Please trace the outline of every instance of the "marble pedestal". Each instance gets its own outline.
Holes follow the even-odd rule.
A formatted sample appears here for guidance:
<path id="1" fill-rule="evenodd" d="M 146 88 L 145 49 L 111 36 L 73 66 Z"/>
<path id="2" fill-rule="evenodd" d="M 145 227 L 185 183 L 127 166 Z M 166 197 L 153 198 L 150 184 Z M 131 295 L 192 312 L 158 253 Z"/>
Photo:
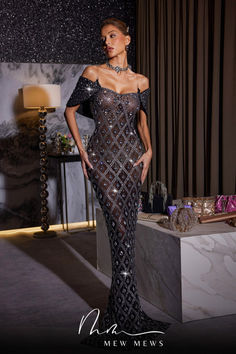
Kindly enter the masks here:
<path id="1" fill-rule="evenodd" d="M 166 230 L 154 222 L 138 220 L 136 230 L 136 269 L 139 295 L 169 315 L 182 322 L 232 314 L 236 314 L 236 230 L 224 222 L 204 224 L 199 224 L 187 232 L 183 233 Z M 101 209 L 96 207 L 97 249 L 97 269 L 111 277 L 111 255 L 105 220 Z"/>

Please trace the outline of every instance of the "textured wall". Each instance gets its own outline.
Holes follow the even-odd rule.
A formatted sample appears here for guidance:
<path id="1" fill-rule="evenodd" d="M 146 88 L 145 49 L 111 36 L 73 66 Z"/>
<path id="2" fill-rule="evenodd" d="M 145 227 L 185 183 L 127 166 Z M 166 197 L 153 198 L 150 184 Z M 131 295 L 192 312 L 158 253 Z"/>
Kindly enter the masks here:
<path id="1" fill-rule="evenodd" d="M 103 62 L 105 58 L 101 48 L 100 39 L 100 23 L 104 18 L 113 16 L 119 18 L 124 21 L 129 25 L 132 42 L 129 50 L 128 59 L 130 65 L 135 71 L 135 21 L 136 11 L 135 0 L 56 0 L 52 1 L 48 0 L 1 0 L 0 5 L 0 21 L 1 25 L 0 38 L 0 61 L 5 62 L 9 62 L 66 63 L 95 64 Z"/>

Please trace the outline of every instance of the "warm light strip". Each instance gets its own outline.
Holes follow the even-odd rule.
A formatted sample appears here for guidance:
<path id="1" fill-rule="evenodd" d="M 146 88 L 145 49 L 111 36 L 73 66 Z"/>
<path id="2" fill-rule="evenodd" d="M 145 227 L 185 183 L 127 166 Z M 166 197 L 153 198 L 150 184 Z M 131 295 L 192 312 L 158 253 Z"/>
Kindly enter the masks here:
<path id="1" fill-rule="evenodd" d="M 32 227 L 30 228 L 23 228 L 6 230 L 0 231 L 0 236 L 3 236 L 12 235 L 16 233 L 23 232 L 30 233 L 40 231 L 42 231 L 40 227 Z M 90 220 L 89 222 L 87 221 L 78 222 L 74 223 L 69 223 L 68 226 L 69 231 L 74 229 L 87 228 L 91 227 L 92 229 L 93 225 L 96 227 L 96 220 Z M 50 226 L 49 230 L 60 231 L 66 231 L 65 229 L 66 225 L 64 225 L 64 229 L 62 224 L 58 224 L 56 225 L 50 225 Z"/>

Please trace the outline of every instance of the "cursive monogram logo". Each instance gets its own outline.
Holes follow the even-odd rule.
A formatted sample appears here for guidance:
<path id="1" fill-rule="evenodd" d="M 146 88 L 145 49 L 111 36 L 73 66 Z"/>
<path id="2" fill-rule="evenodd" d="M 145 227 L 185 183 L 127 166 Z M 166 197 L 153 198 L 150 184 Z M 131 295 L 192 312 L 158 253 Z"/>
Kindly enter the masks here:
<path id="1" fill-rule="evenodd" d="M 97 308 L 92 310 L 85 316 L 83 315 L 81 319 L 79 327 L 78 334 L 80 334 L 83 326 L 85 322 L 92 313 L 97 311 L 97 315 L 93 324 L 90 330 L 89 336 L 95 332 L 98 334 L 110 333 L 118 335 L 119 334 L 123 332 L 124 333 L 130 336 L 135 336 L 142 335 L 150 333 L 159 333 L 164 334 L 164 332 L 160 331 L 156 331 L 156 330 L 144 332 L 136 333 L 129 333 L 123 330 L 119 332 L 116 331 L 117 327 L 117 324 L 114 324 L 109 328 L 103 332 L 99 332 L 99 330 L 98 329 L 94 329 L 94 327 L 96 324 L 98 320 L 100 314 L 100 310 Z"/>

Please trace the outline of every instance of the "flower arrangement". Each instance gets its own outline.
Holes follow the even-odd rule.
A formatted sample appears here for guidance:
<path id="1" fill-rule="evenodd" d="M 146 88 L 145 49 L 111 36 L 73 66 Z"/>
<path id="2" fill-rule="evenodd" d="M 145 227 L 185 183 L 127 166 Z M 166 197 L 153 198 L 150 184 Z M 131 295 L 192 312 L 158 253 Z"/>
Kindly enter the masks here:
<path id="1" fill-rule="evenodd" d="M 74 152 L 75 144 L 74 139 L 73 139 L 71 134 L 62 134 L 59 132 L 57 133 L 56 142 L 56 148 L 58 153 L 72 153 Z"/>

